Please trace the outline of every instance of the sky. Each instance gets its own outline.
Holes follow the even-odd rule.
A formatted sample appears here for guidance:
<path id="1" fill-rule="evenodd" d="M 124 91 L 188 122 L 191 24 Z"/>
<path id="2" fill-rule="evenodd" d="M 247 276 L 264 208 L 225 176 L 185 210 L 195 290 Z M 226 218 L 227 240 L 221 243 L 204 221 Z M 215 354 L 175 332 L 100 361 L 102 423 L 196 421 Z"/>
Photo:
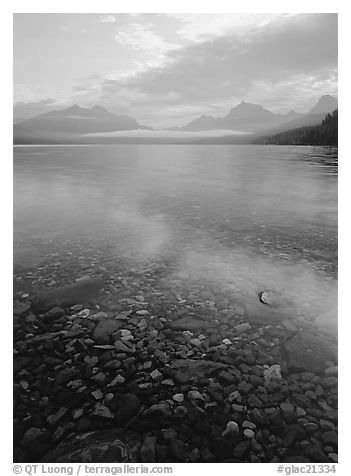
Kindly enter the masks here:
<path id="1" fill-rule="evenodd" d="M 117 114 L 126 114 L 136 118 L 140 123 L 159 128 L 185 124 L 203 113 L 221 117 L 243 100 L 259 104 L 276 113 L 285 113 L 291 110 L 307 112 L 323 94 L 337 95 L 337 14 L 329 13 L 220 14 L 190 13 L 159 14 L 91 13 L 23 13 L 14 15 L 14 119 L 28 118 L 43 113 L 77 104 L 82 107 L 102 106 Z"/>

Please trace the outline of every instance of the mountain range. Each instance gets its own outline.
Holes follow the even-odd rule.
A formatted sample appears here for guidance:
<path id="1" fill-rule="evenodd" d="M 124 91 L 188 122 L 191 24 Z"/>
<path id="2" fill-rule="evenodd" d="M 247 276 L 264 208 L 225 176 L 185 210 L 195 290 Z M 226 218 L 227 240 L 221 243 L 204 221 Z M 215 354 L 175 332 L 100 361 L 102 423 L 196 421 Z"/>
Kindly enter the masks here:
<path id="1" fill-rule="evenodd" d="M 292 121 L 296 121 L 292 125 L 292 127 L 298 127 L 316 124 L 322 120 L 325 114 L 334 110 L 337 106 L 337 99 L 329 95 L 326 95 L 321 97 L 315 106 L 307 113 L 298 113 L 292 110 L 286 114 L 276 114 L 266 109 L 259 105 L 250 103 L 243 101 L 235 107 L 231 109 L 229 113 L 223 117 L 216 117 L 203 115 L 180 128 L 175 128 L 176 130 L 191 131 L 214 130 L 232 130 L 246 132 L 256 132 L 279 127 Z M 313 124 L 310 124 L 311 120 Z"/>
<path id="2" fill-rule="evenodd" d="M 175 127 L 168 130 L 175 134 L 179 133 L 179 137 L 170 136 L 169 140 L 164 136 L 166 130 L 162 131 L 162 138 L 157 138 L 157 131 L 147 134 L 152 128 L 139 124 L 137 120 L 126 115 L 120 115 L 114 114 L 99 106 L 95 106 L 89 109 L 75 105 L 62 110 L 48 112 L 14 124 L 14 144 L 43 143 L 83 143 L 154 142 L 200 142 L 207 143 L 213 139 L 215 130 L 217 134 L 214 143 L 219 141 L 218 132 L 222 131 L 221 136 L 230 143 L 251 142 L 251 138 L 270 134 L 274 134 L 301 127 L 319 124 L 324 119 L 325 115 L 337 108 L 337 99 L 329 94 L 321 97 L 315 106 L 308 113 L 299 113 L 292 111 L 286 114 L 276 114 L 258 105 L 243 101 L 223 117 L 201 116 L 182 127 Z M 137 135 L 125 137 L 122 131 L 134 131 Z M 203 135 L 207 131 L 208 135 L 199 139 L 199 134 Z M 141 136 L 137 137 L 140 131 Z"/>
<path id="3" fill-rule="evenodd" d="M 126 115 L 116 115 L 99 106 L 95 106 L 89 109 L 74 105 L 70 107 L 62 110 L 48 112 L 14 124 L 14 137 L 25 139 L 34 139 L 38 138 L 49 139 L 58 139 L 73 138 L 79 135 L 93 133 L 97 133 L 115 131 L 123 131 L 141 129 L 152 129 L 146 126 L 141 125 L 133 118 Z"/>

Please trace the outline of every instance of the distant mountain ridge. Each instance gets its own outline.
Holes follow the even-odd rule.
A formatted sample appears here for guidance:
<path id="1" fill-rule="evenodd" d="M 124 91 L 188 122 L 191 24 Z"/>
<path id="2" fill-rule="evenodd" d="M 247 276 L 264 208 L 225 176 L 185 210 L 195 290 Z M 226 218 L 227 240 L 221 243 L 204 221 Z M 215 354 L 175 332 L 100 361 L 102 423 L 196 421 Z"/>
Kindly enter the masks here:
<path id="1" fill-rule="evenodd" d="M 117 115 L 100 106 L 94 106 L 89 109 L 75 105 L 62 110 L 51 111 L 14 124 L 14 144 L 97 143 L 232 143 L 253 143 L 256 139 L 303 127 L 317 125 L 322 122 L 326 114 L 337 108 L 337 98 L 327 95 L 321 97 L 313 108 L 308 113 L 298 113 L 290 110 L 287 114 L 276 114 L 259 105 L 243 101 L 229 111 L 227 115 L 218 118 L 204 114 L 183 127 L 175 127 L 168 130 L 194 134 L 206 132 L 207 136 L 188 137 L 160 137 L 143 135 L 143 137 L 123 137 L 122 131 L 147 131 L 153 129 L 144 125 L 139 124 L 136 119 L 126 115 Z M 107 137 L 106 133 L 115 133 L 116 135 Z M 219 136 L 218 131 L 224 132 Z"/>
<path id="2" fill-rule="evenodd" d="M 25 139 L 26 138 L 36 138 L 51 139 L 56 138 L 61 139 L 78 135 L 100 132 L 121 131 L 140 129 L 152 129 L 148 127 L 140 124 L 133 118 L 126 115 L 117 115 L 100 106 L 94 106 L 91 108 L 84 108 L 77 105 L 74 105 L 66 109 L 51 111 L 14 124 L 14 137 Z"/>
<path id="3" fill-rule="evenodd" d="M 173 128 L 176 130 L 190 131 L 213 130 L 232 130 L 246 132 L 257 132 L 278 127 L 293 120 L 300 120 L 299 126 L 309 125 L 310 120 L 309 116 L 331 112 L 336 108 L 338 104 L 336 98 L 329 95 L 321 97 L 313 108 L 307 113 L 298 113 L 294 111 L 290 111 L 286 114 L 276 114 L 266 109 L 259 105 L 243 101 L 233 108 L 230 111 L 225 117 L 216 117 L 208 115 L 200 116 L 184 126 L 179 128 Z M 311 118 L 311 120 L 316 120 L 318 124 L 320 117 Z"/>

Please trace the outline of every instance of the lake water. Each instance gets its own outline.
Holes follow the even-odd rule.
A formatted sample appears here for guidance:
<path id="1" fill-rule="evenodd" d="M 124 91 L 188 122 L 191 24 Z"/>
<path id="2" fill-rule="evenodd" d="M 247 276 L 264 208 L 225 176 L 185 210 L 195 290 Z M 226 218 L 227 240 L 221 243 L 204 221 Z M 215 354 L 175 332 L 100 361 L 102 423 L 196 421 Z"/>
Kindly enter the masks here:
<path id="1" fill-rule="evenodd" d="M 318 321 L 321 325 L 335 326 L 337 310 L 337 149 L 317 147 L 226 145 L 99 145 L 95 146 L 32 146 L 14 147 L 14 238 L 15 292 L 34 291 L 65 284 L 85 275 L 103 276 L 106 284 L 104 299 L 112 302 L 122 296 L 148 301 L 162 313 L 177 308 L 181 314 L 183 303 L 192 303 L 204 312 L 213 312 L 239 303 L 249 310 L 256 306 L 258 293 L 263 290 L 272 290 L 286 302 L 288 315 Z"/>

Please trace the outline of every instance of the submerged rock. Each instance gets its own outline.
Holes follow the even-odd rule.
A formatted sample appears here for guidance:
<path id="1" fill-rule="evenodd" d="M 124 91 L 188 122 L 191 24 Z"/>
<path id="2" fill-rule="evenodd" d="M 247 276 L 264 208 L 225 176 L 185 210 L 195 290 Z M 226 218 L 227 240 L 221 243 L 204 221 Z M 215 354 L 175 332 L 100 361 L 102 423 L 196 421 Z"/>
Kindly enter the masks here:
<path id="1" fill-rule="evenodd" d="M 280 365 L 276 364 L 274 364 L 264 371 L 264 381 L 266 386 L 268 386 L 272 383 L 281 381 L 282 379 L 281 373 L 281 369 Z"/>
<path id="2" fill-rule="evenodd" d="M 228 366 L 220 362 L 209 361 L 205 360 L 185 359 L 175 359 L 171 365 L 171 371 L 173 372 L 175 380 L 180 383 L 185 383 L 192 377 L 206 377 L 210 375 L 215 371 L 219 369 L 223 369 L 228 367 Z"/>
<path id="3" fill-rule="evenodd" d="M 60 463 L 111 463 L 132 462 L 136 460 L 136 456 L 140 446 L 140 441 L 138 435 L 132 432 L 124 432 L 120 430 L 113 429 L 96 432 L 83 433 L 78 435 L 72 434 L 61 443 L 51 452 L 41 459 L 41 462 Z"/>
<path id="4" fill-rule="evenodd" d="M 123 321 L 118 320 L 114 319 L 101 319 L 96 326 L 92 336 L 95 342 L 99 344 L 108 344 L 113 333 L 122 328 L 124 324 Z"/>
<path id="5" fill-rule="evenodd" d="M 185 317 L 179 319 L 175 321 L 169 321 L 168 323 L 168 327 L 175 330 L 198 330 L 202 328 L 205 329 L 210 328 L 215 326 L 209 322 L 189 317 Z"/>
<path id="6" fill-rule="evenodd" d="M 336 361 L 337 355 L 336 345 L 332 342 L 324 337 L 310 332 L 307 332 L 302 334 L 298 334 L 284 344 L 284 349 L 286 353 L 289 369 L 293 371 L 308 371 L 316 373 L 321 373 L 325 371 L 326 363 L 328 361 Z"/>
<path id="7" fill-rule="evenodd" d="M 100 280 L 91 278 L 86 278 L 71 284 L 70 284 L 38 294 L 33 301 L 32 308 L 38 312 L 45 312 L 56 306 L 61 307 L 70 306 L 79 303 L 95 302 L 97 295 L 102 287 L 102 283 Z"/>

